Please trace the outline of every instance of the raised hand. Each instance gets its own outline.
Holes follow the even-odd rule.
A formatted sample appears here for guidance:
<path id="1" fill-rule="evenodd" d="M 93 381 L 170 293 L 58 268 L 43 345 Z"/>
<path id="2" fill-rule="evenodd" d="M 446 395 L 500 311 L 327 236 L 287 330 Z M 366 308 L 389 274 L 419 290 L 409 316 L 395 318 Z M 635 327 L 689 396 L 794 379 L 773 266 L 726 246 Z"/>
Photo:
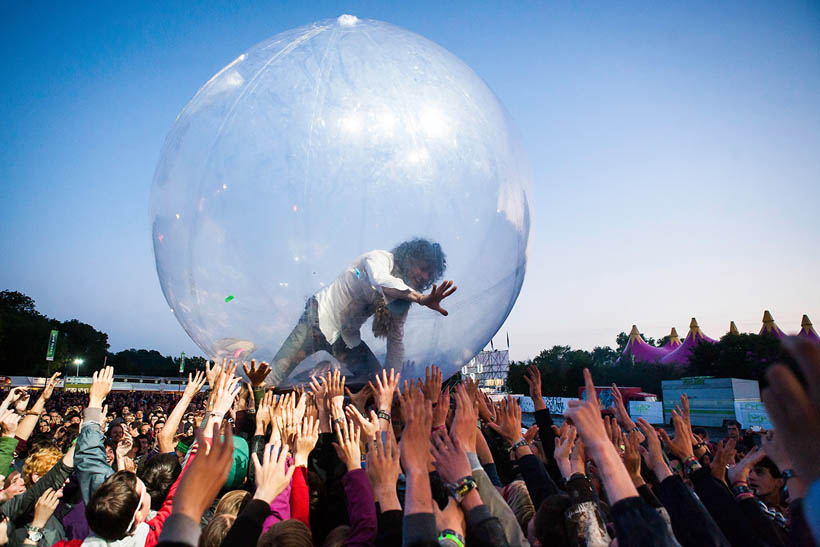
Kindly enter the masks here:
<path id="1" fill-rule="evenodd" d="M 464 383 L 456 384 L 453 395 L 456 403 L 451 429 L 452 438 L 461 445 L 462 449 L 466 452 L 475 450 L 476 437 L 478 433 L 477 422 L 477 416 L 474 404 L 468 393 Z"/>
<path id="2" fill-rule="evenodd" d="M 112 389 L 114 370 L 112 366 L 107 366 L 102 369 L 92 374 L 92 383 L 89 395 L 89 408 L 101 408 L 104 400 Z"/>
<path id="3" fill-rule="evenodd" d="M 370 411 L 370 419 L 365 418 L 354 405 L 349 405 L 344 409 L 349 422 L 353 422 L 360 431 L 361 438 L 366 444 L 373 440 L 379 430 L 379 420 L 375 411 Z"/>
<path id="4" fill-rule="evenodd" d="M 124 431 L 122 438 L 118 443 L 116 449 L 116 454 L 118 459 L 128 457 L 134 447 L 133 440 L 130 434 Z"/>
<path id="5" fill-rule="evenodd" d="M 484 423 L 495 421 L 495 415 L 492 409 L 493 407 L 492 403 L 489 398 L 485 393 L 478 391 L 475 398 L 478 404 L 478 408 L 477 408 L 479 416 Z"/>
<path id="6" fill-rule="evenodd" d="M 727 473 L 730 485 L 733 485 L 737 483 L 746 483 L 750 472 L 753 466 L 766 456 L 765 450 L 761 449 L 755 445 L 736 465 L 730 467 Z"/>
<path id="7" fill-rule="evenodd" d="M 4 410 L 0 415 L 0 425 L 2 425 L 3 431 L 3 436 L 7 437 L 14 438 L 15 436 L 20 419 L 20 415 L 12 410 Z"/>
<path id="8" fill-rule="evenodd" d="M 46 523 L 53 514 L 57 507 L 60 501 L 60 494 L 52 488 L 47 488 L 37 501 L 35 505 L 34 516 L 31 525 L 37 528 L 44 528 Z"/>
<path id="9" fill-rule="evenodd" d="M 654 472 L 660 482 L 672 474 L 664 458 L 660 440 L 656 431 L 647 421 L 642 418 L 638 418 L 638 426 L 647 441 L 648 450 L 639 446 L 639 451 L 646 460 L 647 464 Z"/>
<path id="10" fill-rule="evenodd" d="M 232 405 L 240 390 L 239 378 L 234 376 L 235 364 L 221 371 L 218 377 L 215 381 L 215 386 L 212 395 L 212 416 L 221 421 Z"/>
<path id="11" fill-rule="evenodd" d="M 318 440 L 319 434 L 319 425 L 317 420 L 310 416 L 308 416 L 297 425 L 297 431 L 293 450 L 294 466 L 298 467 L 303 466 L 307 467 L 308 459 Z"/>
<path id="12" fill-rule="evenodd" d="M 436 401 L 432 401 L 436 404 L 433 409 L 433 428 L 440 428 L 446 425 L 446 419 L 449 411 L 450 399 L 450 394 L 449 390 L 445 389 L 440 392 Z"/>
<path id="13" fill-rule="evenodd" d="M 342 407 L 344 398 L 345 376 L 341 375 L 340 370 L 334 370 L 329 372 L 327 378 L 327 390 L 331 405 Z"/>
<path id="14" fill-rule="evenodd" d="M 339 458 L 346 466 L 348 471 L 357 469 L 361 469 L 361 452 L 359 443 L 360 437 L 360 430 L 352 422 L 346 421 L 335 423 L 338 442 L 334 442 L 333 445 Z"/>
<path id="15" fill-rule="evenodd" d="M 443 283 L 439 286 L 434 284 L 431 291 L 428 295 L 424 295 L 419 299 L 418 303 L 435 311 L 437 311 L 444 316 L 448 316 L 448 312 L 440 306 L 441 301 L 454 293 L 458 289 L 451 280 L 441 282 Z"/>
<path id="16" fill-rule="evenodd" d="M 430 445 L 432 422 L 432 405 L 429 401 L 425 401 L 422 393 L 416 389 L 406 389 L 402 396 L 402 412 L 405 422 L 401 438 L 401 463 L 405 474 L 418 473 L 427 473 L 427 466 L 430 454 Z"/>
<path id="17" fill-rule="evenodd" d="M 522 439 L 521 430 L 521 411 L 519 406 L 513 398 L 508 396 L 506 399 L 501 401 L 501 404 L 497 412 L 496 421 L 488 424 L 487 425 L 502 437 L 505 441 L 511 445 L 516 443 Z"/>
<path id="18" fill-rule="evenodd" d="M 640 446 L 636 432 L 634 432 L 623 440 L 624 451 L 622 458 L 625 466 L 635 486 L 639 487 L 645 483 L 641 475 L 641 455 L 639 451 Z"/>
<path id="19" fill-rule="evenodd" d="M 188 374 L 188 382 L 182 396 L 184 398 L 191 399 L 200 392 L 206 381 L 206 374 L 202 371 L 196 371 L 194 375 Z"/>
<path id="20" fill-rule="evenodd" d="M 436 403 L 438 401 L 442 385 L 442 374 L 440 369 L 436 365 L 432 365 L 432 367 L 426 367 L 425 372 L 425 378 L 422 389 L 426 400 Z"/>
<path id="21" fill-rule="evenodd" d="M 377 435 L 366 457 L 366 470 L 373 489 L 375 501 L 380 504 L 382 512 L 390 510 L 401 510 L 396 490 L 396 486 L 401 469 L 399 450 L 391 431 Z"/>
<path id="22" fill-rule="evenodd" d="M 570 458 L 575 443 L 577 432 L 575 427 L 570 426 L 563 429 L 560 436 L 556 436 L 554 440 L 554 457 L 562 476 L 567 480 L 572 476 Z"/>
<path id="23" fill-rule="evenodd" d="M 371 395 L 371 388 L 370 384 L 366 384 L 363 388 L 356 393 L 354 393 L 347 387 L 344 388 L 346 393 L 350 399 L 351 403 L 361 412 L 365 411 L 367 401 Z"/>
<path id="24" fill-rule="evenodd" d="M 676 456 L 683 462 L 690 458 L 694 457 L 692 434 L 680 415 L 674 410 L 672 418 L 675 434 L 671 440 L 664 428 L 659 430 L 659 434 L 666 445 L 669 452 Z"/>
<path id="25" fill-rule="evenodd" d="M 181 478 L 173 502 L 173 513 L 185 515 L 195 522 L 199 522 L 204 512 L 212 503 L 228 476 L 233 458 L 233 436 L 228 428 L 215 424 L 209 433 L 213 440 L 209 449 L 203 430 L 197 428 L 196 437 L 199 449 L 196 455 Z"/>
<path id="26" fill-rule="evenodd" d="M 57 384 L 59 380 L 60 372 L 55 372 L 47 381 L 42 394 L 42 397 L 46 400 L 50 399 Z"/>
<path id="27" fill-rule="evenodd" d="M 392 368 L 388 371 L 384 369 L 375 376 L 375 384 L 371 382 L 370 385 L 373 392 L 376 409 L 385 412 L 389 414 L 392 408 L 393 397 L 398 385 L 400 377 L 400 373 L 396 373 Z"/>
<path id="28" fill-rule="evenodd" d="M 717 479 L 725 484 L 726 482 L 726 471 L 728 467 L 735 465 L 736 449 L 736 439 L 728 439 L 725 441 L 720 441 L 717 446 L 716 452 L 714 455 L 714 459 L 711 463 L 711 474 Z"/>
<path id="29" fill-rule="evenodd" d="M 762 393 L 761 398 L 775 427 L 778 438 L 788 442 L 787 447 L 796 473 L 805 484 L 812 484 L 820 475 L 820 459 L 817 448 L 820 437 L 820 346 L 797 337 L 788 337 L 781 340 L 783 345 L 795 359 L 806 381 L 805 389 L 790 368 L 779 364 L 770 367 L 766 373 L 769 385 Z"/>
<path id="30" fill-rule="evenodd" d="M 251 384 L 255 388 L 263 386 L 267 377 L 271 370 L 271 368 L 267 362 L 261 362 L 258 368 L 256 366 L 256 361 L 252 360 L 249 368 L 247 363 L 243 362 L 243 369 Z"/>
<path id="31" fill-rule="evenodd" d="M 529 389 L 529 394 L 533 401 L 535 411 L 546 409 L 546 405 L 543 399 L 541 384 L 541 376 L 540 371 L 536 365 L 529 365 L 523 379 L 527 382 Z"/>
<path id="32" fill-rule="evenodd" d="M 227 359 L 223 359 L 221 365 L 217 364 L 215 360 L 212 368 L 210 365 L 210 361 L 206 360 L 205 367 L 206 365 L 206 374 L 209 386 L 209 388 L 213 391 L 216 380 L 219 376 L 222 370 L 227 369 Z M 231 360 L 231 365 L 233 362 Z"/>
<path id="33" fill-rule="evenodd" d="M 443 431 L 440 430 L 433 433 L 431 451 L 434 460 L 433 463 L 443 480 L 450 483 L 456 483 L 466 476 L 471 476 L 472 470 L 468 459 L 466 453 L 459 442 L 455 442 L 450 435 L 448 435 Z"/>
<path id="34" fill-rule="evenodd" d="M 574 400 L 569 401 L 565 416 L 577 429 L 578 435 L 584 443 L 585 449 L 598 466 L 608 497 L 613 503 L 625 498 L 638 496 L 637 490 L 632 482 L 620 456 L 607 436 L 599 407 L 599 403 L 592 377 L 588 369 L 584 369 L 586 401 Z"/>
<path id="35" fill-rule="evenodd" d="M 0 411 L 3 411 L 9 408 L 18 401 L 22 394 L 30 388 L 21 386 L 19 387 L 15 387 L 11 389 L 0 407 Z"/>
<path id="36" fill-rule="evenodd" d="M 285 471 L 289 445 L 267 444 L 264 449 L 263 460 L 261 464 L 256 453 L 252 455 L 253 464 L 255 469 L 256 487 L 254 498 L 269 504 L 285 489 L 290 482 L 296 466 L 292 466 Z"/>

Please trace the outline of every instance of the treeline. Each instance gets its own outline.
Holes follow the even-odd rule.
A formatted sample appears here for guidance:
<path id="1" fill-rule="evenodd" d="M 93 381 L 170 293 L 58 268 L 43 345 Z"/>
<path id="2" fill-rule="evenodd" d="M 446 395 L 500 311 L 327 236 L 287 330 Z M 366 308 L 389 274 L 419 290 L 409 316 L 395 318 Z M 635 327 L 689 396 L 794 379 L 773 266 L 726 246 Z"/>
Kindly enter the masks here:
<path id="1" fill-rule="evenodd" d="M 0 291 L 0 375 L 47 376 L 58 370 L 67 375 L 75 375 L 75 358 L 84 360 L 80 368 L 80 375 L 88 375 L 101 368 L 104 362 L 115 367 L 116 373 L 149 376 L 175 376 L 179 374 L 180 357 L 165 356 L 155 350 L 130 349 L 114 353 L 109 352 L 108 335 L 87 324 L 75 319 L 60 321 L 46 316 L 37 311 L 34 300 L 18 291 Z M 185 359 L 185 372 L 205 368 L 203 357 L 193 356 Z M 46 360 L 51 330 L 59 331 L 53 361 Z"/>
<path id="2" fill-rule="evenodd" d="M 534 363 L 541 371 L 543 394 L 547 396 L 577 397 L 579 387 L 584 385 L 583 368 L 589 368 L 597 385 L 603 386 L 616 383 L 620 386 L 640 387 L 646 392 L 662 395 L 661 382 L 688 376 L 732 377 L 759 380 L 765 385 L 764 370 L 775 361 L 793 364 L 791 358 L 784 353 L 777 338 L 767 335 L 745 334 L 728 334 L 715 343 L 700 343 L 693 349 L 688 366 L 636 362 L 628 358 L 618 359 L 628 339 L 626 332 L 617 336 L 617 350 L 610 347 L 596 347 L 593 351 L 574 350 L 568 346 L 555 346 L 542 352 L 532 360 L 511 364 L 508 377 L 508 388 L 511 393 L 528 393 L 528 387 L 523 378 L 527 366 Z M 656 345 L 663 345 L 667 340 L 661 339 Z M 649 339 L 649 343 L 655 344 L 655 340 Z"/>

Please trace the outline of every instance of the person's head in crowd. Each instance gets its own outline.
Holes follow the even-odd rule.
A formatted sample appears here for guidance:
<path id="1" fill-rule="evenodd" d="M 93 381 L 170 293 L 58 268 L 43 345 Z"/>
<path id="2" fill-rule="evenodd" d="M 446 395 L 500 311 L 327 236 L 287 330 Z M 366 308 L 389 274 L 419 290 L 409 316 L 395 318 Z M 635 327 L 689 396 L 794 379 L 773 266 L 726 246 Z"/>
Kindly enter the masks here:
<path id="1" fill-rule="evenodd" d="M 351 526 L 344 524 L 335 527 L 327 535 L 323 544 L 324 547 L 343 547 L 345 544 L 351 531 Z"/>
<path id="2" fill-rule="evenodd" d="M 130 413 L 130 407 L 126 405 L 122 407 L 122 411 L 123 415 L 126 415 Z"/>
<path id="3" fill-rule="evenodd" d="M 266 532 L 261 535 L 257 543 L 257 547 L 313 547 L 314 545 L 311 530 L 301 521 L 294 519 L 291 519 L 279 522 L 270 527 Z"/>
<path id="4" fill-rule="evenodd" d="M 216 507 L 214 514 L 216 515 L 225 513 L 236 516 L 241 511 L 251 498 L 251 494 L 245 490 L 232 490 L 223 495 L 220 499 Z"/>
<path id="5" fill-rule="evenodd" d="M 784 505 L 783 487 L 785 486 L 785 481 L 780 470 L 769 457 L 763 457 L 752 469 L 749 474 L 748 484 L 756 496 L 769 507 L 779 507 Z"/>
<path id="6" fill-rule="evenodd" d="M 141 409 L 137 409 L 135 413 L 135 420 L 142 421 L 144 416 L 144 411 Z"/>
<path id="7" fill-rule="evenodd" d="M 42 433 L 48 433 L 51 431 L 51 427 L 48 421 L 46 420 L 41 420 L 38 424 L 38 430 Z"/>
<path id="8" fill-rule="evenodd" d="M 55 465 L 63 456 L 61 450 L 53 446 L 49 447 L 39 447 L 28 456 L 23 465 L 23 478 L 26 486 L 29 487 L 33 485 Z"/>
<path id="9" fill-rule="evenodd" d="M 104 442 L 106 455 L 106 460 L 107 464 L 113 468 L 115 463 L 117 443 L 113 442 L 113 441 L 109 439 Z"/>
<path id="10" fill-rule="evenodd" d="M 727 420 L 726 425 L 727 434 L 727 438 L 732 439 L 739 440 L 741 436 L 741 425 L 738 421 L 734 420 Z"/>
<path id="11" fill-rule="evenodd" d="M 150 439 L 145 435 L 139 435 L 136 440 L 137 453 L 141 455 L 146 453 L 150 447 Z"/>
<path id="12" fill-rule="evenodd" d="M 553 494 L 544 500 L 529 522 L 527 529 L 527 537 L 532 547 L 572 547 L 564 522 L 564 514 L 572 505 L 570 498 L 565 494 Z"/>
<path id="13" fill-rule="evenodd" d="M 110 427 L 115 418 L 113 416 L 109 415 L 105 417 L 105 420 L 107 425 Z"/>
<path id="14" fill-rule="evenodd" d="M 108 436 L 113 442 L 117 443 L 122 439 L 124 434 L 122 426 L 119 424 L 112 424 L 108 431 Z"/>
<path id="15" fill-rule="evenodd" d="M 173 454 L 159 454 L 148 460 L 142 470 L 140 475 L 144 483 L 151 498 L 151 509 L 155 510 L 159 510 L 167 496 L 168 492 L 181 471 L 181 465 L 177 457 Z"/>
<path id="16" fill-rule="evenodd" d="M 142 423 L 140 424 L 139 429 L 139 435 L 146 435 L 151 431 L 152 427 L 152 425 L 148 423 Z"/>
<path id="17" fill-rule="evenodd" d="M 118 471 L 112 475 L 94 491 L 86 508 L 86 519 L 91 530 L 98 536 L 109 541 L 115 541 L 123 538 L 133 532 L 139 524 L 146 520 L 150 512 L 151 500 L 144 482 L 133 473 L 126 471 Z"/>
<path id="18" fill-rule="evenodd" d="M 154 425 L 153 435 L 155 438 L 159 436 L 164 428 L 165 426 L 165 422 L 166 421 L 162 420 L 157 422 Z"/>
<path id="19" fill-rule="evenodd" d="M 78 424 L 71 424 L 66 427 L 60 445 L 63 449 L 64 452 L 68 450 L 74 441 L 79 435 L 80 425 Z"/>
<path id="20" fill-rule="evenodd" d="M 232 514 L 215 514 L 202 531 L 199 542 L 198 547 L 219 547 L 222 543 L 229 530 L 233 525 L 237 517 Z"/>
<path id="21" fill-rule="evenodd" d="M 69 412 L 66 416 L 66 422 L 70 424 L 78 424 L 81 422 L 81 418 L 80 414 L 75 411 L 71 411 L 73 412 Z"/>
<path id="22" fill-rule="evenodd" d="M 49 414 L 51 421 L 52 424 L 58 424 L 62 423 L 62 417 L 59 413 L 55 411 L 51 411 Z"/>
<path id="23" fill-rule="evenodd" d="M 140 433 L 139 428 L 142 422 L 133 421 L 127 425 L 128 433 L 133 437 L 137 437 Z"/>

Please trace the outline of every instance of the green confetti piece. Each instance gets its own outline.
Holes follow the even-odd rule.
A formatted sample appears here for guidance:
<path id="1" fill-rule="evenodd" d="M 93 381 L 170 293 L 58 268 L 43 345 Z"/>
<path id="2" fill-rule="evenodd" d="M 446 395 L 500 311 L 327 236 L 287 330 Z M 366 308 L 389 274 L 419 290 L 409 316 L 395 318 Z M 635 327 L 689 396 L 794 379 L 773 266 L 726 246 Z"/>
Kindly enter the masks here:
<path id="1" fill-rule="evenodd" d="M 225 302 L 227 303 L 234 299 L 234 296 L 232 295 L 230 295 L 225 298 Z"/>

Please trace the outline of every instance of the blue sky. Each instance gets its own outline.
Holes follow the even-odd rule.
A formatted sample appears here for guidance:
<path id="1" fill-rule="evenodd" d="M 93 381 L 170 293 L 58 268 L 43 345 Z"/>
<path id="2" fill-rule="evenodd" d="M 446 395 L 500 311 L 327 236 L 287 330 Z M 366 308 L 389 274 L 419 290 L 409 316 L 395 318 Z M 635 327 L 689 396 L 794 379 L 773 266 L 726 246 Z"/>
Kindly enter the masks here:
<path id="1" fill-rule="evenodd" d="M 384 20 L 426 36 L 462 58 L 489 84 L 516 120 L 531 160 L 535 191 L 531 259 L 521 298 L 495 340 L 500 347 L 509 330 L 514 358 L 526 358 L 556 343 L 585 348 L 613 343 L 615 335 L 635 323 L 648 335 L 661 337 L 674 325 L 683 336 L 690 317 L 696 316 L 706 333 L 718 338 L 734 319 L 742 331 L 758 331 L 763 310 L 770 309 L 784 331 L 795 331 L 804 312 L 820 323 L 820 291 L 817 287 L 820 242 L 820 7 L 814 2 L 741 2 L 633 3 L 317 2 L 232 5 L 207 2 L 137 3 L 133 5 L 5 2 L 0 7 L 0 50 L 5 66 L 0 91 L 0 255 L 0 289 L 20 290 L 33 297 L 42 313 L 61 319 L 77 318 L 107 332 L 113 350 L 144 346 L 168 353 L 199 353 L 170 313 L 159 288 L 151 250 L 148 208 L 151 181 L 162 143 L 177 113 L 206 80 L 250 46 L 281 31 L 344 13 Z"/>

